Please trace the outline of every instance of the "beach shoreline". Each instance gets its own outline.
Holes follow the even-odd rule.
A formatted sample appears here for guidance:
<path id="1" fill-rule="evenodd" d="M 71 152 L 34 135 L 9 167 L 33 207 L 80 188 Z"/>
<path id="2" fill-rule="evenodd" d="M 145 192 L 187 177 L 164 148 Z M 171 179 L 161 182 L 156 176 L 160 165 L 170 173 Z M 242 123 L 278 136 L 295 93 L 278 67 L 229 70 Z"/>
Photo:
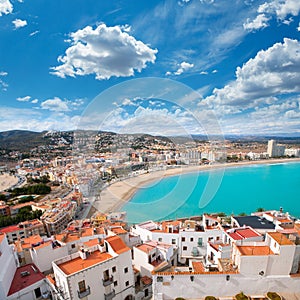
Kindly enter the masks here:
<path id="1" fill-rule="evenodd" d="M 115 182 L 106 187 L 101 192 L 99 201 L 96 210 L 97 210 L 103 213 L 107 213 L 119 211 L 134 195 L 139 189 L 153 182 L 156 182 L 166 177 L 176 176 L 191 173 L 198 173 L 207 171 L 211 171 L 219 169 L 224 169 L 236 167 L 242 167 L 247 166 L 275 164 L 285 163 L 300 162 L 300 158 L 290 158 L 288 159 L 274 159 L 251 161 L 245 161 L 230 163 L 221 163 L 209 165 L 185 166 L 178 166 L 169 168 L 165 170 L 154 171 L 149 173 L 140 174 L 140 175 Z"/>

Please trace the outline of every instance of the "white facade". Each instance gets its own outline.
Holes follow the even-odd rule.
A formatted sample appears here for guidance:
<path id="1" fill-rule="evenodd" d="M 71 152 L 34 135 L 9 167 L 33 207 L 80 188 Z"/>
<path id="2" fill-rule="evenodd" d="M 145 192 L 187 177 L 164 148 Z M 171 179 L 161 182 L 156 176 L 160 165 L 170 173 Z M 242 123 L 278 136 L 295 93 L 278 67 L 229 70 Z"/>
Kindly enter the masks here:
<path id="1" fill-rule="evenodd" d="M 68 249 L 66 245 L 61 245 L 58 243 L 49 241 L 37 247 L 32 247 L 30 250 L 32 261 L 39 269 L 42 272 L 50 271 L 52 268 L 52 261 L 56 260 L 67 255 L 68 255 Z"/>
<path id="2" fill-rule="evenodd" d="M 0 234 L 0 267 L 1 265 L 0 272 L 0 299 L 5 299 L 8 292 L 16 270 L 17 268 L 17 260 L 14 255 L 13 248 L 9 246 L 6 238 L 4 234 Z"/>
<path id="3" fill-rule="evenodd" d="M 105 246 L 103 249 L 98 245 L 88 249 L 85 256 L 78 253 L 73 254 L 53 262 L 53 266 L 56 283 L 59 292 L 62 297 L 57 299 L 81 299 L 87 296 L 89 300 L 108 299 L 122 300 L 128 297 L 127 299 L 134 295 L 134 277 L 133 273 L 130 249 L 126 247 L 120 254 L 110 242 L 108 238 L 105 242 Z M 79 262 L 75 270 L 65 273 L 63 266 L 67 266 L 72 264 L 71 271 L 74 266 L 74 262 Z M 92 256 L 95 261 L 90 267 L 83 267 L 85 259 L 88 263 Z M 124 247 L 124 243 L 117 236 L 114 242 Z"/>

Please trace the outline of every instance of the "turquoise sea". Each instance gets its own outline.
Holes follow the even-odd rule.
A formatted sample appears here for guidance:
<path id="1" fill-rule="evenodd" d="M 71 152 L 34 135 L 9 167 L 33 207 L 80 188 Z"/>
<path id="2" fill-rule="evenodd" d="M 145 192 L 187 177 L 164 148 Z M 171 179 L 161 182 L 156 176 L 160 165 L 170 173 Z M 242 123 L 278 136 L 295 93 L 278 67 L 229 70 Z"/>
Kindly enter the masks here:
<path id="1" fill-rule="evenodd" d="M 177 176 L 165 177 L 160 180 L 145 186 L 139 189 L 130 201 L 123 206 L 122 210 L 127 212 L 128 222 L 135 223 L 150 220 L 158 220 L 199 215 L 203 213 L 224 212 L 228 214 L 250 213 L 261 207 L 267 210 L 283 208 L 284 212 L 288 212 L 296 217 L 300 217 L 300 162 L 286 162 L 288 163 L 270 164 L 261 164 L 226 168 L 222 170 L 215 170 L 192 173 Z"/>

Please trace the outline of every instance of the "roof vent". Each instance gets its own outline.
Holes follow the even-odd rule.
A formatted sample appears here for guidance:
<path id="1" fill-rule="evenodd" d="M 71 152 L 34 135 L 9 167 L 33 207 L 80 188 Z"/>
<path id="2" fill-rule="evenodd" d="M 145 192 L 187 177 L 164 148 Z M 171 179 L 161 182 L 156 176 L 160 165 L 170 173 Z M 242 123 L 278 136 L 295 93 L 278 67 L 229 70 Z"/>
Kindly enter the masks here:
<path id="1" fill-rule="evenodd" d="M 30 275 L 30 272 L 28 271 L 24 271 L 20 273 L 22 278 L 23 277 Z"/>

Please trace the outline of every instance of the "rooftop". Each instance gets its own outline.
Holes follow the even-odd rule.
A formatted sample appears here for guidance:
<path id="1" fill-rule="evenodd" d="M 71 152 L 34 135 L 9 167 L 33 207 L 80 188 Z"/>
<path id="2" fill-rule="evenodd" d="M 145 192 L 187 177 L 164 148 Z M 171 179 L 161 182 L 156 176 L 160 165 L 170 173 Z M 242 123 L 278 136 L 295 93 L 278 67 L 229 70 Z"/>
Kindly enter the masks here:
<path id="1" fill-rule="evenodd" d="M 88 255 L 86 259 L 83 259 L 79 256 L 76 258 L 60 264 L 57 266 L 67 275 L 73 274 L 77 272 L 88 268 L 111 258 L 113 257 L 108 253 L 106 252 L 101 252 L 97 250 Z"/>
<path id="2" fill-rule="evenodd" d="M 269 232 L 268 235 L 272 238 L 280 245 L 294 245 L 294 243 L 288 239 L 285 235 L 279 232 Z"/>
<path id="3" fill-rule="evenodd" d="M 199 273 L 203 273 L 205 272 L 205 268 L 202 262 L 199 262 L 193 261 L 192 264 L 194 271 L 194 272 Z"/>
<path id="4" fill-rule="evenodd" d="M 253 228 L 256 229 L 275 229 L 275 225 L 270 221 L 267 220 L 267 219 L 257 216 L 235 216 L 234 218 L 238 223 L 240 227 L 244 226 L 248 226 Z"/>
<path id="5" fill-rule="evenodd" d="M 107 237 L 106 240 L 110 245 L 114 251 L 115 252 L 118 254 L 124 253 L 125 252 L 130 251 L 130 249 L 123 241 L 119 236 L 109 236 L 111 237 Z"/>
<path id="6" fill-rule="evenodd" d="M 239 228 L 230 233 L 230 229 L 229 232 L 228 231 L 230 237 L 235 240 L 240 240 L 250 238 L 262 236 L 260 234 L 255 231 L 251 228 Z"/>
<path id="7" fill-rule="evenodd" d="M 5 227 L 0 229 L 0 232 L 4 233 L 8 233 L 21 230 L 24 230 L 18 227 L 20 226 L 16 225 L 10 225 L 12 226 Z"/>
<path id="8" fill-rule="evenodd" d="M 34 264 L 27 264 L 27 265 L 17 268 L 13 279 L 7 296 L 9 296 L 16 293 L 29 286 L 36 283 L 37 282 L 43 280 L 45 277 L 38 269 Z"/>
<path id="9" fill-rule="evenodd" d="M 254 246 L 237 246 L 237 248 L 241 254 L 241 255 L 250 256 L 257 256 L 270 255 L 274 254 L 270 248 L 268 247 L 270 246 L 256 246 L 252 245 Z"/>

